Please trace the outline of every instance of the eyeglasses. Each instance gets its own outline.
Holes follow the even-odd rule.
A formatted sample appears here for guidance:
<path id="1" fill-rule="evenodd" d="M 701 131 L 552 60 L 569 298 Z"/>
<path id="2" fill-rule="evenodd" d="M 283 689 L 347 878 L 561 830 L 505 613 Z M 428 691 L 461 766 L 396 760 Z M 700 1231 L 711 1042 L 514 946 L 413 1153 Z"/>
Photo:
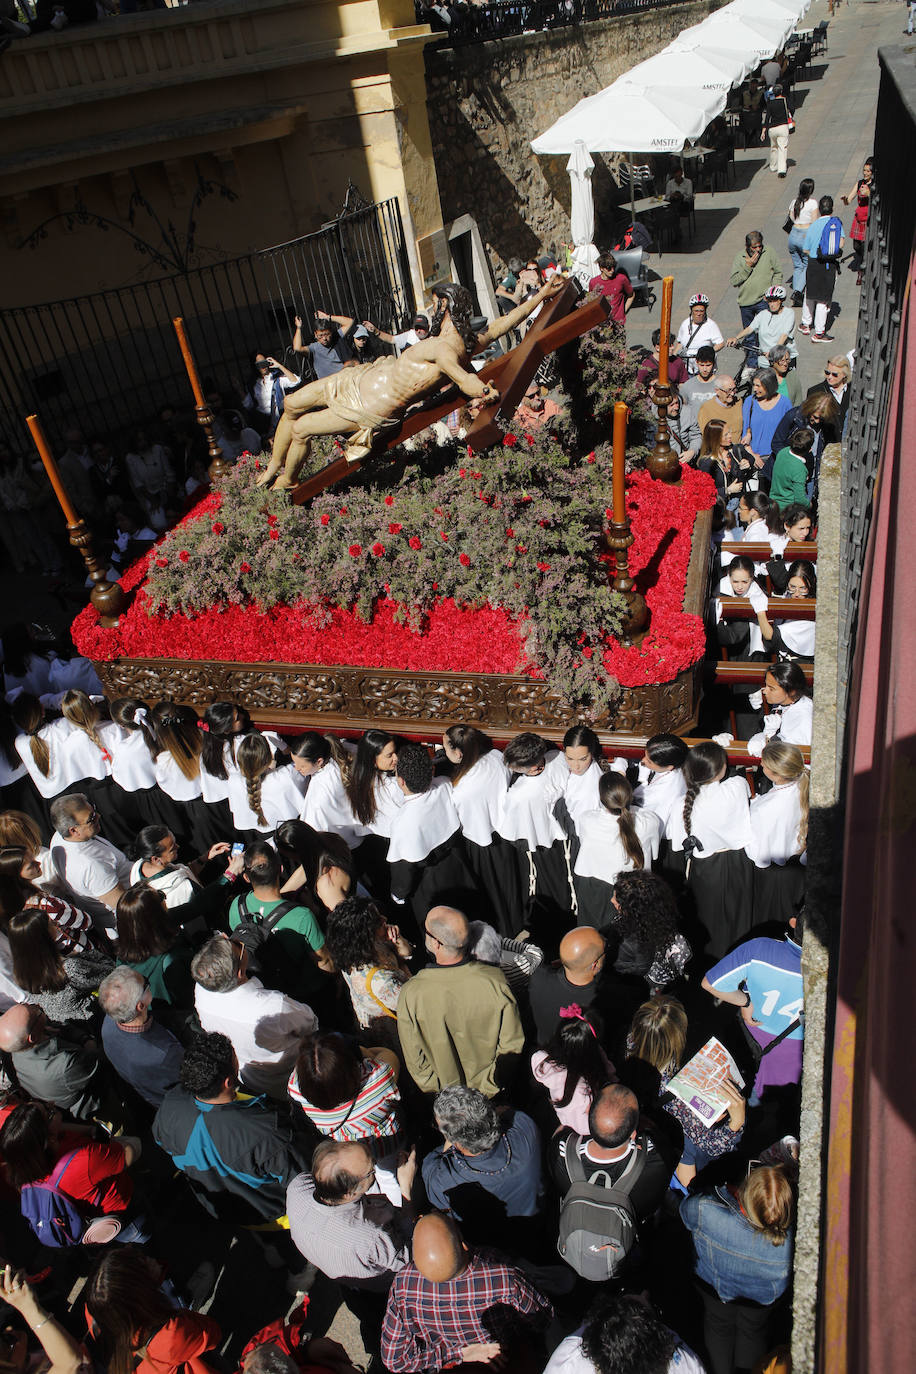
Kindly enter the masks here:
<path id="1" fill-rule="evenodd" d="M 827 368 L 825 371 L 824 375 L 827 376 L 841 377 L 843 375 L 841 371 Z"/>

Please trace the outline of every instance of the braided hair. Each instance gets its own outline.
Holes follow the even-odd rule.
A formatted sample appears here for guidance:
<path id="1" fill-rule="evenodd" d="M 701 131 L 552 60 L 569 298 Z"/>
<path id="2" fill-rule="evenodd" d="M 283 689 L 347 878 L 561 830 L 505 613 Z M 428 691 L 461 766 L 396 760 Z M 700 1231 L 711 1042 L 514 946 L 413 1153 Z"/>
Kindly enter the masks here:
<path id="1" fill-rule="evenodd" d="M 240 774 L 246 781 L 248 805 L 254 814 L 260 826 L 266 826 L 267 822 L 263 813 L 261 793 L 263 779 L 270 770 L 273 762 L 273 755 L 268 742 L 264 736 L 256 732 L 244 736 L 237 748 L 236 758 Z"/>
<path id="2" fill-rule="evenodd" d="M 703 846 L 697 837 L 691 833 L 693 807 L 701 788 L 716 779 L 721 771 L 727 766 L 727 755 L 722 746 L 712 741 L 706 741 L 691 748 L 684 763 L 683 772 L 687 786 L 684 800 L 683 821 L 686 834 L 684 849 L 689 858 L 697 850 L 702 850 Z"/>

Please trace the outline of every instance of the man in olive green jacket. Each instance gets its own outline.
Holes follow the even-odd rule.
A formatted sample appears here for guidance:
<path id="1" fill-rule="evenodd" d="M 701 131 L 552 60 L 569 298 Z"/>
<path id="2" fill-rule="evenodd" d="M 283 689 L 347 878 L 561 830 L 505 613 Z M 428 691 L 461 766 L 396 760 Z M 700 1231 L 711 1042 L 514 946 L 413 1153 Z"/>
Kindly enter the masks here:
<path id="1" fill-rule="evenodd" d="M 467 918 L 456 909 L 440 906 L 429 911 L 425 923 L 425 946 L 435 962 L 408 981 L 401 992 L 397 1010 L 398 1027 L 405 1064 L 418 1087 L 424 1092 L 437 1093 L 444 1087 L 458 1084 L 471 1086 L 491 1098 L 512 1079 L 525 1039 L 517 1005 L 500 969 L 471 961 L 467 953 L 469 939 Z"/>

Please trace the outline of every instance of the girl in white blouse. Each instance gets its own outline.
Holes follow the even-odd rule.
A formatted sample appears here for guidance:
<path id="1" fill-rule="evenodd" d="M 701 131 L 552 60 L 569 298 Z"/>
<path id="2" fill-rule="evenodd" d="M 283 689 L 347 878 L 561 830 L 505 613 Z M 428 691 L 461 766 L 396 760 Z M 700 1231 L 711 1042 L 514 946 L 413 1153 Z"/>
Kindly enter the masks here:
<path id="1" fill-rule="evenodd" d="M 164 700 L 150 710 L 149 724 L 155 735 L 157 751 L 155 763 L 157 784 L 174 803 L 182 822 L 176 836 L 181 847 L 194 855 L 206 853 L 213 844 L 229 838 L 226 834 L 216 834 L 212 816 L 202 798 L 200 759 L 202 750 L 202 736 L 196 712 L 187 706 Z"/>
<path id="2" fill-rule="evenodd" d="M 149 711 L 145 702 L 136 698 L 119 698 L 110 703 L 111 723 L 100 725 L 99 730 L 111 757 L 111 789 L 132 830 L 132 837 L 147 825 L 162 825 L 173 832 L 184 825 L 183 818 L 169 796 L 158 787 L 156 776 L 156 757 L 158 749 L 154 735 L 148 724 Z"/>
<path id="3" fill-rule="evenodd" d="M 242 737 L 235 750 L 237 769 L 229 776 L 229 801 L 235 829 L 253 839 L 272 833 L 283 821 L 298 819 L 303 804 L 304 788 L 298 773 L 286 762 L 287 756 L 281 755 L 280 767 L 265 735 L 255 732 Z"/>
<path id="4" fill-rule="evenodd" d="M 769 790 L 754 797 L 750 804 L 751 837 L 746 851 L 754 866 L 754 926 L 773 921 L 784 922 L 797 909 L 804 895 L 805 883 L 804 870 L 809 808 L 809 788 L 808 775 L 800 748 L 777 739 L 765 745 L 761 758 L 761 770 L 772 785 Z"/>
<path id="5" fill-rule="evenodd" d="M 518 862 L 514 847 L 499 834 L 499 808 L 509 785 L 509 774 L 500 751 L 494 748 L 489 737 L 473 726 L 453 725 L 443 733 L 443 748 L 453 771 L 450 778 L 453 801 L 459 816 L 466 846 L 466 856 L 484 899 L 480 915 L 505 938 L 512 938 L 522 927 L 521 917 L 523 908 Z"/>
<path id="6" fill-rule="evenodd" d="M 63 747 L 64 741 L 72 729 L 69 723 L 60 719 L 50 721 L 37 697 L 23 691 L 12 704 L 13 718 L 21 733 L 15 739 L 15 749 L 42 798 L 47 804 L 66 789 L 68 782 L 75 781 L 67 766 Z"/>
<path id="7" fill-rule="evenodd" d="M 570 928 L 575 903 L 567 837 L 555 814 L 556 805 L 563 795 L 555 769 L 549 768 L 557 754 L 549 742 L 532 732 L 523 732 L 508 742 L 502 757 L 513 779 L 501 799 L 498 815 L 499 832 L 516 850 L 522 892 L 527 894 L 527 905 L 523 923 L 548 956 L 553 957 L 562 936 Z"/>
<path id="8" fill-rule="evenodd" d="M 779 737 L 783 742 L 810 747 L 813 728 L 813 705 L 803 670 L 795 661 L 773 663 L 766 670 L 763 695 L 770 707 L 769 713 L 765 716 L 762 730 L 751 737 L 747 742 L 748 753 L 757 757 L 761 755 L 765 744 L 770 740 Z"/>
<path id="9" fill-rule="evenodd" d="M 749 786 L 743 777 L 726 778 L 727 758 L 724 748 L 711 740 L 690 748 L 683 768 L 686 787 L 683 807 L 672 811 L 666 835 L 672 848 L 687 855 L 687 884 L 694 898 L 706 956 L 716 960 L 747 935 L 752 925 L 752 873 L 746 850 L 750 837 Z"/>
<path id="10" fill-rule="evenodd" d="M 300 818 L 315 831 L 332 832 L 341 836 L 351 848 L 355 846 L 371 832 L 355 818 L 347 792 L 347 784 L 357 747 L 332 736 L 309 730 L 292 744 L 290 761 L 306 787 Z"/>
<path id="11" fill-rule="evenodd" d="M 657 857 L 662 828 L 658 815 L 652 810 L 633 808 L 633 790 L 628 780 L 619 773 L 603 773 L 599 783 L 599 809 L 582 814 L 579 821 L 580 847 L 574 868 L 574 878 L 578 902 L 578 924 L 603 929 L 611 923 L 611 902 L 618 875 L 623 872 L 650 868 Z"/>
<path id="12" fill-rule="evenodd" d="M 579 820 L 585 813 L 595 811 L 599 806 L 599 783 L 609 766 L 597 736 L 590 727 L 580 724 L 568 730 L 564 736 L 562 751 L 556 755 L 549 766 L 550 774 L 561 790 L 565 809 L 574 837 L 578 834 Z"/>

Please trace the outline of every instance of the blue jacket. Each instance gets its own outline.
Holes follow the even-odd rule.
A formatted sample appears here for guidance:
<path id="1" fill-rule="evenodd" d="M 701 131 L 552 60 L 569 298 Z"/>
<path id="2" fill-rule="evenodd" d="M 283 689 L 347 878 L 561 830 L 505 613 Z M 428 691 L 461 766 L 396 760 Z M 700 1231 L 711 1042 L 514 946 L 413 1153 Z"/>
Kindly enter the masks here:
<path id="1" fill-rule="evenodd" d="M 686 1197 L 680 1207 L 681 1218 L 693 1236 L 697 1276 L 710 1285 L 724 1302 L 747 1298 L 765 1305 L 771 1305 L 785 1292 L 791 1277 L 795 1230 L 790 1231 L 782 1246 L 775 1246 L 745 1219 L 737 1201 L 725 1187 L 719 1187 L 711 1194 L 696 1194 Z"/>

